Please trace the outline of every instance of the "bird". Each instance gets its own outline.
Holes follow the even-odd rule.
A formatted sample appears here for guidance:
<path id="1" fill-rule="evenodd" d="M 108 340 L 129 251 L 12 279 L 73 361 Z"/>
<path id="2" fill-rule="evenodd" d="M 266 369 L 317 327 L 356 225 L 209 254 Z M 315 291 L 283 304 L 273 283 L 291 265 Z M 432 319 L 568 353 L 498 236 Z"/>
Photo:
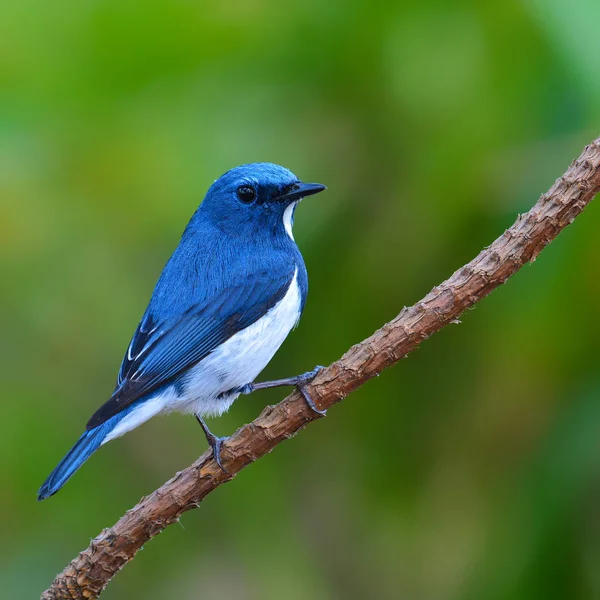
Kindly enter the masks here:
<path id="1" fill-rule="evenodd" d="M 299 320 L 305 306 L 308 288 L 307 270 L 292 231 L 296 206 L 304 198 L 328 189 L 323 184 L 302 182 L 288 169 L 272 163 L 252 163 L 233 168 L 214 181 L 183 232 L 180 242 L 163 269 L 147 307 L 125 353 L 112 396 L 90 417 L 84 432 L 38 490 L 38 500 L 43 500 L 55 494 L 99 447 L 125 434 L 155 416 L 175 411 L 194 415 L 202 428 L 218 466 L 226 472 L 221 457 L 221 445 L 226 438 L 213 435 L 203 418 L 223 415 L 240 395 L 271 387 L 297 386 L 312 410 L 323 415 L 306 390 L 306 385 L 322 367 L 317 367 L 298 376 L 259 383 L 254 382 Z"/>

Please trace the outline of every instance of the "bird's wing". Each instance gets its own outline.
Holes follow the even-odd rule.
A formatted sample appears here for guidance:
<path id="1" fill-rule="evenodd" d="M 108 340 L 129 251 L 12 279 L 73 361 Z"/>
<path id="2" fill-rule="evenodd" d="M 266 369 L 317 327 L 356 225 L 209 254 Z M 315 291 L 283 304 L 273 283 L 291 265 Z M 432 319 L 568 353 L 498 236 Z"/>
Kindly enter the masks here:
<path id="1" fill-rule="evenodd" d="M 290 270 L 278 277 L 264 272 L 261 277 L 249 278 L 244 282 L 221 290 L 199 304 L 195 304 L 181 313 L 160 321 L 152 314 L 150 306 L 133 337 L 120 369 L 116 388 L 111 398 L 92 416 L 87 425 L 88 430 L 100 425 L 144 395 L 174 379 L 178 375 L 200 361 L 217 347 L 235 334 L 258 320 L 284 297 L 294 276 L 294 272 Z"/>

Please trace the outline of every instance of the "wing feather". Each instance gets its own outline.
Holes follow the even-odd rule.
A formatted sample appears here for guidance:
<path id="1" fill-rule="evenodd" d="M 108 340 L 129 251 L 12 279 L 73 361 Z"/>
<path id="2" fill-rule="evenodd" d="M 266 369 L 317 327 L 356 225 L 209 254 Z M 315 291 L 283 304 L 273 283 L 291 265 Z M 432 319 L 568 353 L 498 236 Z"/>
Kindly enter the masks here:
<path id="1" fill-rule="evenodd" d="M 293 278 L 293 264 L 277 278 L 266 272 L 260 277 L 251 278 L 235 286 L 225 287 L 208 299 L 196 304 L 178 314 L 162 320 L 152 311 L 152 303 L 133 336 L 120 368 L 116 388 L 110 399 L 92 416 L 87 425 L 88 430 L 98 426 L 143 396 L 171 381 L 204 358 L 217 347 L 235 334 L 258 320 L 284 297 Z"/>

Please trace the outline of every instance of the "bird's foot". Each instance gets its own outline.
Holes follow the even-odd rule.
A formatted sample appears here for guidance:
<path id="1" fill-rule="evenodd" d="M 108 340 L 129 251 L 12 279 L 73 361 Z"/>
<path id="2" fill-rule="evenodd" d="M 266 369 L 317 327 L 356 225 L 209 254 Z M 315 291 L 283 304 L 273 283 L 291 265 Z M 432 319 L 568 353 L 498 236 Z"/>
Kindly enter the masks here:
<path id="1" fill-rule="evenodd" d="M 318 408 L 306 388 L 306 384 L 314 379 L 325 367 L 321 366 L 317 366 L 311 371 L 304 373 L 298 377 L 303 379 L 296 384 L 296 387 L 303 397 L 306 403 L 312 411 L 321 416 L 327 416 L 327 410 Z"/>
<path id="2" fill-rule="evenodd" d="M 240 388 L 240 393 L 247 394 L 258 390 L 283 386 L 295 386 L 302 395 L 310 409 L 318 415 L 325 416 L 327 411 L 318 408 L 312 399 L 306 388 L 307 383 L 313 380 L 325 367 L 321 366 L 317 366 L 312 370 L 297 376 L 268 382 L 254 383 L 247 384 Z"/>
<path id="3" fill-rule="evenodd" d="M 200 416 L 195 415 L 204 432 L 208 443 L 212 449 L 214 459 L 223 472 L 230 474 L 228 470 L 223 465 L 221 459 L 221 448 L 222 444 L 228 437 L 219 437 L 213 434 Z"/>
<path id="4" fill-rule="evenodd" d="M 228 437 L 221 437 L 213 436 L 210 438 L 207 437 L 207 440 L 213 451 L 213 457 L 215 461 L 220 468 L 223 472 L 229 475 L 229 472 L 224 466 L 221 459 L 221 452 L 220 452 L 222 444 Z"/>

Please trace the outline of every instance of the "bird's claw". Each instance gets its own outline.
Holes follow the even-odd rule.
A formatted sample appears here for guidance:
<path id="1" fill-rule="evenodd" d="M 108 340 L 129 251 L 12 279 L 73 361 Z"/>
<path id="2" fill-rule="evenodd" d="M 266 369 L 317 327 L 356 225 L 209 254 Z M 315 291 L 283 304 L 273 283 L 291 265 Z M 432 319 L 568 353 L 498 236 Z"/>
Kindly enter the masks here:
<path id="1" fill-rule="evenodd" d="M 236 391 L 242 394 L 248 394 L 254 391 L 264 389 L 283 386 L 295 386 L 301 393 L 310 409 L 317 414 L 324 417 L 328 411 L 322 410 L 317 407 L 306 389 L 306 384 L 314 379 L 325 367 L 321 366 L 317 366 L 312 370 L 294 377 L 276 380 L 268 382 L 252 383 L 247 384 L 236 389 Z"/>
<path id="2" fill-rule="evenodd" d="M 223 472 L 230 474 L 223 465 L 221 459 L 221 449 L 222 443 L 228 438 L 224 437 L 219 437 L 213 434 L 208 427 L 200 415 L 196 414 L 196 419 L 203 429 L 206 439 L 212 450 L 214 459 Z"/>
<path id="3" fill-rule="evenodd" d="M 221 449 L 222 443 L 228 438 L 224 437 L 218 437 L 213 435 L 212 438 L 207 438 L 208 442 L 212 449 L 213 453 L 213 457 L 215 461 L 220 468 L 223 472 L 229 475 L 229 471 L 223 466 L 221 459 Z"/>
<path id="4" fill-rule="evenodd" d="M 327 409 L 319 409 L 306 389 L 306 383 L 313 380 L 317 376 L 319 372 L 325 369 L 323 366 L 317 365 L 314 369 L 299 376 L 300 381 L 295 385 L 303 397 L 306 403 L 313 412 L 321 416 L 327 416 Z"/>

